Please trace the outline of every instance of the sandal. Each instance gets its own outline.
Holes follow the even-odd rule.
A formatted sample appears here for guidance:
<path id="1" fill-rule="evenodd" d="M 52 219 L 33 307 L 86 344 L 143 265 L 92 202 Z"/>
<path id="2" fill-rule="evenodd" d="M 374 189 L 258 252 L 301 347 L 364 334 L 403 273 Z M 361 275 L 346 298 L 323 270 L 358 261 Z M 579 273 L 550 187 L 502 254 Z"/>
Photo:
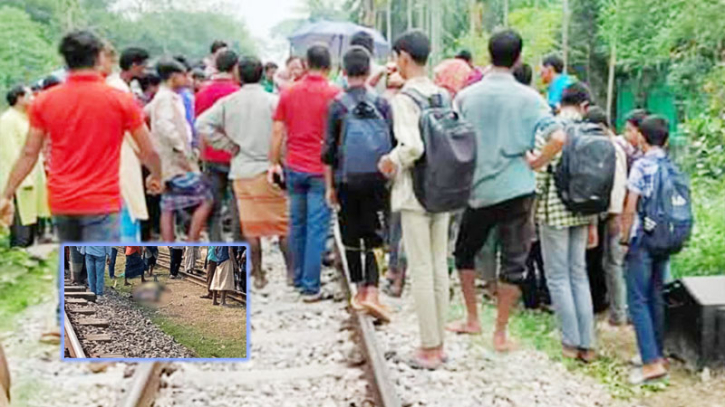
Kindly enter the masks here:
<path id="1" fill-rule="evenodd" d="M 663 373 L 649 378 L 645 377 L 641 368 L 631 370 L 629 377 L 629 383 L 635 386 L 656 384 L 659 383 L 668 381 L 669 375 L 666 371 Z"/>
<path id="2" fill-rule="evenodd" d="M 380 321 L 384 323 L 388 323 L 391 321 L 391 317 L 389 311 L 385 309 L 383 305 L 381 304 L 368 301 L 363 301 L 360 305 L 366 310 L 368 314 L 369 314 Z"/>

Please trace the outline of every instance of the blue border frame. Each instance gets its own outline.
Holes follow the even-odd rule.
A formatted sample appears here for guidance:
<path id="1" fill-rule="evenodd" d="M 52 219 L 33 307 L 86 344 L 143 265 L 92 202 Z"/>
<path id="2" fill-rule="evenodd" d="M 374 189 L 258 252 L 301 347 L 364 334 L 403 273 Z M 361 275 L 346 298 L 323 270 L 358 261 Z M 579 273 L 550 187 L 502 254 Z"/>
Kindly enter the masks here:
<path id="1" fill-rule="evenodd" d="M 65 358 L 65 332 L 64 319 L 59 311 L 58 316 L 60 320 L 61 334 L 61 345 L 60 350 L 62 362 L 118 362 L 133 363 L 156 362 L 197 362 L 201 363 L 216 362 L 246 362 L 250 360 L 251 343 L 250 298 L 251 250 L 249 243 L 230 243 L 222 242 L 218 243 L 208 242 L 199 243 L 177 242 L 173 243 L 161 242 L 150 242 L 143 243 L 119 242 L 75 243 L 68 242 L 60 244 L 59 262 L 58 266 L 60 310 L 65 310 L 64 295 L 64 265 L 65 247 L 70 246 L 166 246 L 197 247 L 216 246 L 235 247 L 242 246 L 247 248 L 246 275 L 246 358 L 240 358 Z"/>

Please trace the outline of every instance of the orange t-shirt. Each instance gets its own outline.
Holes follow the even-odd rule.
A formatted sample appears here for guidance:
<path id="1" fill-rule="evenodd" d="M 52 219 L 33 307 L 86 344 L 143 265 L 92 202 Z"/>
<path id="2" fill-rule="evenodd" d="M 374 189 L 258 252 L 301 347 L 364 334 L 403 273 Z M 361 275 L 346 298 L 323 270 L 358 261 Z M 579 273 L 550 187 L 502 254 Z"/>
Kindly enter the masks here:
<path id="1" fill-rule="evenodd" d="M 31 106 L 29 112 L 31 126 L 45 132 L 52 146 L 48 179 L 49 204 L 52 214 L 73 215 L 88 215 L 113 213 L 121 210 L 121 198 L 119 182 L 120 151 L 125 131 L 135 131 L 144 123 L 142 110 L 130 95 L 106 85 L 101 75 L 93 73 L 71 73 L 65 83 L 40 94 Z"/>

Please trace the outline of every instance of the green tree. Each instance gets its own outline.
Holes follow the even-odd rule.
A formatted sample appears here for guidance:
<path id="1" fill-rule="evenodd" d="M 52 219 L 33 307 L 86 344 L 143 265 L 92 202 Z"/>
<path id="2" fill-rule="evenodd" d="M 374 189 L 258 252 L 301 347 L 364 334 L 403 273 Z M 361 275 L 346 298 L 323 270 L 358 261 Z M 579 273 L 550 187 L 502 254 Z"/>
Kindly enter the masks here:
<path id="1" fill-rule="evenodd" d="M 58 66 L 59 62 L 56 50 L 47 37 L 45 26 L 39 23 L 32 21 L 30 15 L 24 11 L 15 7 L 3 6 L 0 10 L 0 93 L 4 94 L 11 87 L 18 83 L 27 84 L 41 77 Z"/>

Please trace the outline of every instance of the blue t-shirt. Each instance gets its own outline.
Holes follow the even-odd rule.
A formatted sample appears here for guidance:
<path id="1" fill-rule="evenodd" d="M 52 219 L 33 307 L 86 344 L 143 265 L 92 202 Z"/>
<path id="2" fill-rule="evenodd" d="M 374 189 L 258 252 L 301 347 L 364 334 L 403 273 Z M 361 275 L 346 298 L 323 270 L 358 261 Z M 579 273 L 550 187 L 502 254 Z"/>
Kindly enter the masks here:
<path id="1" fill-rule="evenodd" d="M 229 247 L 225 246 L 217 246 L 214 251 L 215 253 L 215 257 L 217 258 L 216 262 L 220 264 L 230 259 L 229 252 Z"/>
<path id="2" fill-rule="evenodd" d="M 566 74 L 560 74 L 550 85 L 548 91 L 548 103 L 551 108 L 554 109 L 560 104 L 563 94 L 564 90 L 575 82 L 573 78 Z"/>

